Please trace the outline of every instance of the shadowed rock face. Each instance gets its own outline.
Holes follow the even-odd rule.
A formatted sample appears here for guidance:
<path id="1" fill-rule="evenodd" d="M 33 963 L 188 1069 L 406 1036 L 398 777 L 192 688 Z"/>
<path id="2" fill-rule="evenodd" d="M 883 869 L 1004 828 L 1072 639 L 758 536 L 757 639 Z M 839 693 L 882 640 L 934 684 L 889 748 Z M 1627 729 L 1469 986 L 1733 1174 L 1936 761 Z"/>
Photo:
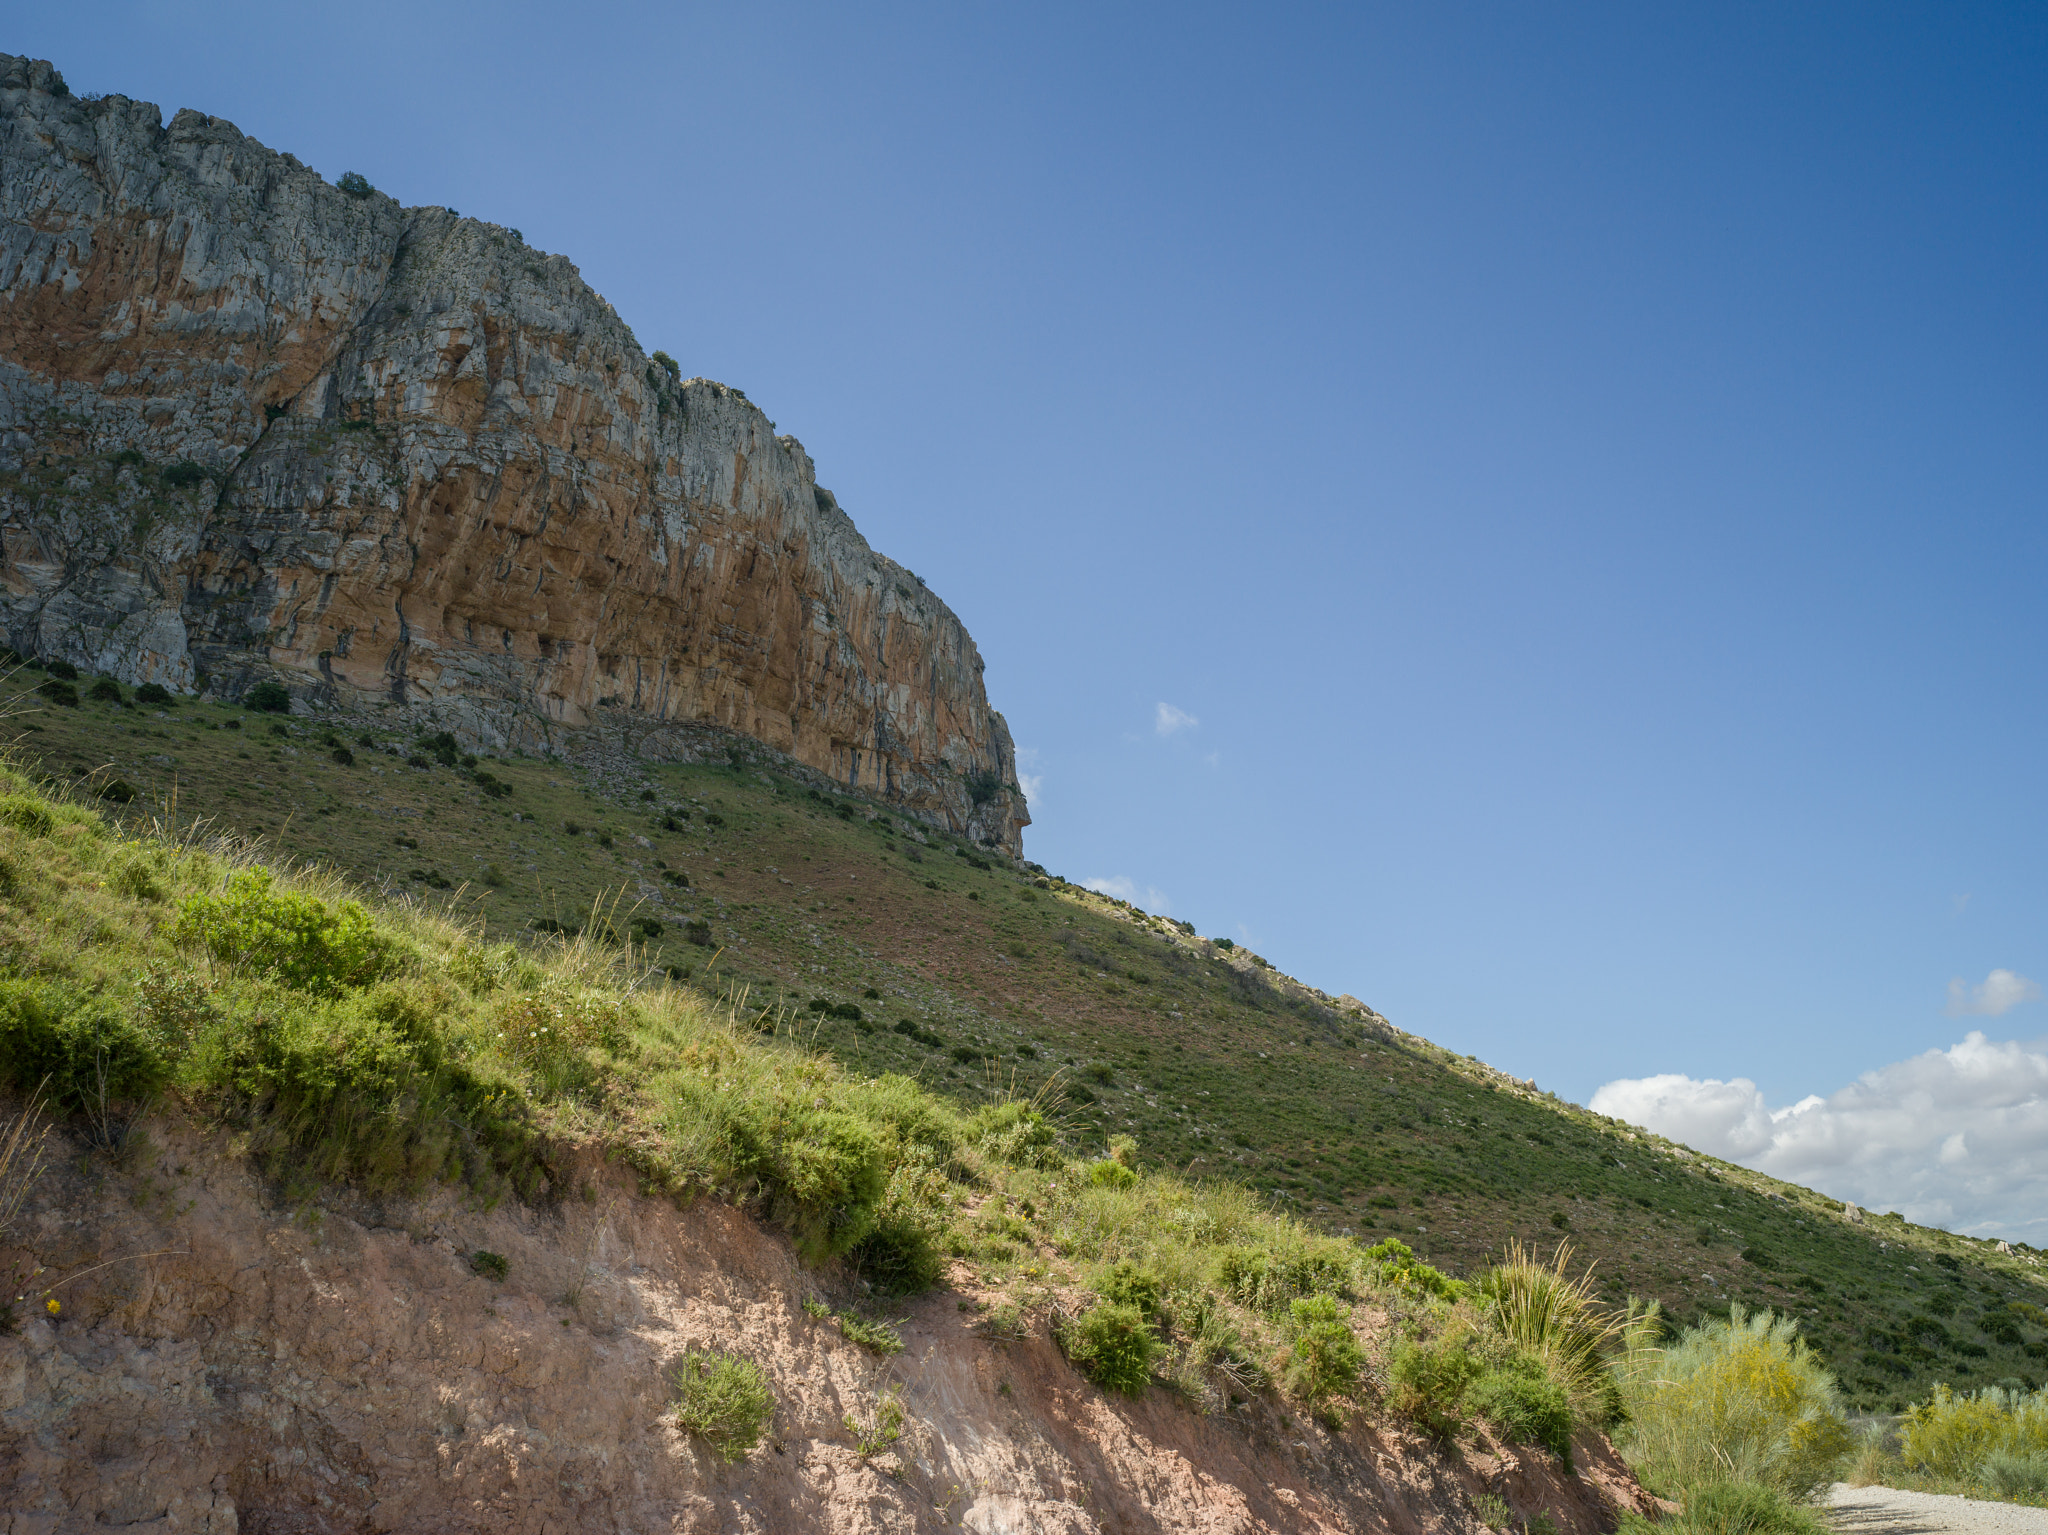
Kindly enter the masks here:
<path id="1" fill-rule="evenodd" d="M 915 575 L 871 549 L 816 477 L 809 455 L 734 389 L 670 377 L 565 258 L 531 250 L 515 231 L 336 187 L 218 119 L 115 97 L 78 101 L 48 64 L 0 55 L 0 623 L 17 649 L 128 679 L 237 694 L 259 679 L 283 680 L 306 708 L 393 702 L 496 746 L 552 747 L 602 717 L 648 756 L 690 755 L 708 723 L 752 737 L 837 780 L 1016 854 L 1028 821 L 1005 721 L 988 706 L 977 648 L 957 617 Z"/>

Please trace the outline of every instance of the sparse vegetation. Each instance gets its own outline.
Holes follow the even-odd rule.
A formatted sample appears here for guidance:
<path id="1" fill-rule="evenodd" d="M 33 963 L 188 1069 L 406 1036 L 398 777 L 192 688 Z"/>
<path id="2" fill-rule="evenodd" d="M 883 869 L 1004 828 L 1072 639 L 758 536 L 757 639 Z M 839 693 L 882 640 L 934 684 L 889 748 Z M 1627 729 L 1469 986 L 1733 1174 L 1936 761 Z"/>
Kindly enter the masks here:
<path id="1" fill-rule="evenodd" d="M 765 1372 L 754 1362 L 736 1354 L 716 1352 L 691 1352 L 669 1373 L 675 1396 L 673 1416 L 679 1427 L 703 1440 L 718 1458 L 731 1465 L 741 1461 L 762 1442 L 773 1416 L 774 1400 Z"/>

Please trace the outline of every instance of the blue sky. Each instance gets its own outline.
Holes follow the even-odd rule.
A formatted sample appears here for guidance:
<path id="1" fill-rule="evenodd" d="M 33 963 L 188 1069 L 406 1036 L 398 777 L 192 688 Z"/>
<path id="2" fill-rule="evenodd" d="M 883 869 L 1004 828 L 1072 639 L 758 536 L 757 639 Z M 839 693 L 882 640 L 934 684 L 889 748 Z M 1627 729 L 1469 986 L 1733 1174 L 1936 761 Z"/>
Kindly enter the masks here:
<path id="1" fill-rule="evenodd" d="M 324 171 L 505 223 L 574 260 L 652 347 L 743 389 L 804 444 L 871 542 L 922 574 L 966 618 L 1037 785 L 1031 855 L 1068 876 L 1128 879 L 1140 897 L 1425 1034 L 1583 1101 L 1613 1077 L 1747 1078 L 1782 1105 L 1986 1028 L 1998 1040 L 2048 1033 L 2038 998 L 1964 1020 L 1944 1012 L 1952 980 L 2048 976 L 2042 777 L 2048 441 L 2048 8 L 1951 5 L 1208 7 L 170 6 L 18 7 L 5 46 L 55 60 L 73 86 L 208 110 Z"/>

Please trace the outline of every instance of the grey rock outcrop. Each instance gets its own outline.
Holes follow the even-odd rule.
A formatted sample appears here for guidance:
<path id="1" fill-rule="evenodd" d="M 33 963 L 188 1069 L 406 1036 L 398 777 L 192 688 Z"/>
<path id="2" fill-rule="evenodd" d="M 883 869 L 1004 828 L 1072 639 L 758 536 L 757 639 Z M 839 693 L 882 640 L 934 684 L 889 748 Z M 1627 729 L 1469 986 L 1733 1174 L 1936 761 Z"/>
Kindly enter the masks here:
<path id="1" fill-rule="evenodd" d="M 987 702 L 978 650 L 959 619 L 909 571 L 873 551 L 816 476 L 810 457 L 736 390 L 656 364 L 566 258 L 531 249 L 515 231 L 336 185 L 215 118 L 115 97 L 77 100 L 47 63 L 0 55 L 0 625 L 16 649 L 124 678 L 237 695 L 258 679 L 283 680 L 304 708 L 398 705 L 484 745 L 545 749 L 605 717 L 648 757 L 693 755 L 711 727 L 753 738 L 844 784 L 1016 854 L 1027 817 L 1006 724 Z"/>

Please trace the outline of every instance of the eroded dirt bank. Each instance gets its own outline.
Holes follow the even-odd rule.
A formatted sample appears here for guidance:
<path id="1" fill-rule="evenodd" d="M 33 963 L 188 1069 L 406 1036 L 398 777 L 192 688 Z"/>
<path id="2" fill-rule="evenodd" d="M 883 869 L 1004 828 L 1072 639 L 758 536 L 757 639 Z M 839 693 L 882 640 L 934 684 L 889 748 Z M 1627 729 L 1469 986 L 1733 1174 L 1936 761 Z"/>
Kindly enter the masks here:
<path id="1" fill-rule="evenodd" d="M 1611 1529 L 1621 1500 L 1642 1496 L 1603 1442 L 1581 1444 L 1577 1479 L 1540 1451 L 1466 1445 L 1448 1455 L 1360 1414 L 1338 1435 L 1265 1403 L 1204 1417 L 1162 1388 L 1137 1402 L 1103 1396 L 1074 1374 L 1039 1321 L 1028 1340 L 1004 1344 L 979 1336 L 958 1292 L 940 1290 L 905 1308 L 903 1354 L 879 1360 L 801 1309 L 835 1281 L 800 1267 L 785 1241 L 744 1213 L 709 1199 L 686 1210 L 636 1194 L 629 1174 L 593 1159 L 573 1169 L 571 1196 L 555 1207 L 478 1209 L 452 1189 L 420 1201 L 349 1199 L 296 1208 L 276 1199 L 228 1139 L 156 1122 L 151 1153 L 121 1171 L 59 1144 L 23 1222 L 27 1256 L 63 1302 L 55 1321 L 38 1309 L 0 1348 L 0 1530 L 10 1535 L 120 1527 L 133 1531 L 565 1531 L 1416 1532 L 1478 1529 L 1472 1496 L 1492 1491 L 1522 1516 L 1545 1510 L 1563 1533 Z M 687 1348 L 740 1350 L 768 1369 L 778 1401 L 771 1442 L 729 1468 L 666 1421 L 667 1370 Z M 843 1419 L 866 1413 L 892 1383 L 909 1409 L 909 1432 L 892 1450 L 864 1459 Z M 510 1260 L 503 1284 L 472 1274 L 467 1258 L 484 1248 Z"/>

